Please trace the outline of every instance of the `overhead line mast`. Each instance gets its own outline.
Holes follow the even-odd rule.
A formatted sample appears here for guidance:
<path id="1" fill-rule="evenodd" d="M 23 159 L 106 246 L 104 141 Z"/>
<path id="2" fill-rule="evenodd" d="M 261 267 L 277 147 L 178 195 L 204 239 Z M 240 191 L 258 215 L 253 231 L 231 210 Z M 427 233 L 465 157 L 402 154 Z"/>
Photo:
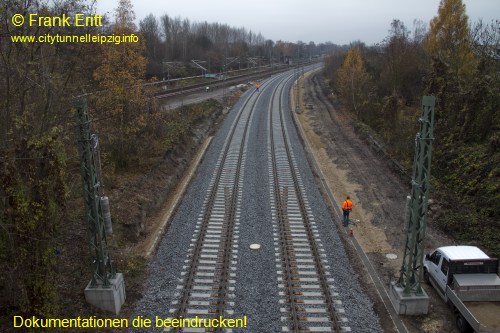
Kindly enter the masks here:
<path id="1" fill-rule="evenodd" d="M 106 234 L 101 197 L 101 181 L 98 172 L 98 165 L 97 161 L 98 155 L 98 144 L 97 137 L 91 134 L 87 102 L 85 98 L 81 98 L 75 104 L 78 120 L 78 144 L 81 166 L 81 173 L 84 192 L 85 212 L 88 226 L 89 242 L 91 254 L 91 263 L 92 276 L 91 280 L 85 289 L 85 295 L 87 302 L 99 308 L 118 314 L 122 305 L 125 300 L 125 287 L 122 273 L 117 273 L 112 262 L 106 238 Z"/>
<path id="2" fill-rule="evenodd" d="M 391 284 L 390 297 L 398 313 L 411 315 L 426 314 L 428 310 L 429 298 L 421 286 L 423 274 L 424 242 L 426 226 L 430 180 L 432 149 L 435 103 L 435 96 L 424 96 L 422 100 L 422 114 L 419 120 L 420 124 L 420 130 L 416 136 L 415 157 L 413 167 L 412 187 L 411 191 L 409 216 L 406 233 L 406 242 L 399 280 Z"/>

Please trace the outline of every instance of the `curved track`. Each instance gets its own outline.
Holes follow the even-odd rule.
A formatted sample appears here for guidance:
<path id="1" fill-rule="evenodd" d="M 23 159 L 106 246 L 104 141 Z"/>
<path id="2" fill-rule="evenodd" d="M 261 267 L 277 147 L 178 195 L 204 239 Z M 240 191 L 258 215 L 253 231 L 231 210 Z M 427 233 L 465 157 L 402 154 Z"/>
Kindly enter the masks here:
<path id="1" fill-rule="evenodd" d="M 174 307 L 170 311 L 174 318 L 187 317 L 193 315 L 203 318 L 232 316 L 234 312 L 231 308 L 235 304 L 232 300 L 234 296 L 235 273 L 237 261 L 236 256 L 238 249 L 238 231 L 242 192 L 241 185 L 243 181 L 248 128 L 258 99 L 260 95 L 255 93 L 248 97 L 238 114 L 232 126 L 217 163 L 206 198 L 200 213 L 187 257 L 186 264 L 183 268 L 181 282 L 177 287 L 178 292 L 176 295 L 179 299 L 173 302 Z"/>
<path id="2" fill-rule="evenodd" d="M 284 332 L 340 332 L 343 325 L 343 331 L 350 330 L 345 323 L 347 319 L 341 316 L 344 310 L 333 285 L 333 280 L 326 269 L 330 267 L 326 259 L 322 243 L 307 199 L 304 193 L 303 186 L 290 145 L 287 128 L 284 123 L 284 94 L 285 84 L 283 83 L 274 91 L 269 110 L 269 171 L 272 182 L 271 193 L 271 206 L 273 210 L 273 221 L 275 233 L 276 259 L 278 271 L 278 277 L 282 298 L 280 302 L 284 307 L 280 310 L 288 315 L 282 318 L 287 325 L 282 327 Z"/>
<path id="3" fill-rule="evenodd" d="M 239 318 L 248 317 L 245 328 L 212 327 L 170 328 L 166 332 L 337 332 L 356 331 L 379 332 L 377 320 L 369 303 L 353 277 L 345 252 L 327 210 L 315 185 L 290 116 L 290 90 L 297 73 L 291 71 L 271 77 L 261 83 L 260 92 L 248 91 L 235 106 L 212 142 L 166 234 L 150 267 L 150 275 L 145 294 L 137 305 L 136 314 L 153 318 Z M 251 243 L 260 243 L 260 250 L 250 248 Z"/>

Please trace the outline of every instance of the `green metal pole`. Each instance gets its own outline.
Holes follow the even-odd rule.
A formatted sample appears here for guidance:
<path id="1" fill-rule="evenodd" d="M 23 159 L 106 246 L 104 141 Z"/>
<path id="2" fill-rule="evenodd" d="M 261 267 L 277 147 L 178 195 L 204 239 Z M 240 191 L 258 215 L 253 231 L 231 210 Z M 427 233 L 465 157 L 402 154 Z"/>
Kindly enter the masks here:
<path id="1" fill-rule="evenodd" d="M 422 102 L 422 115 L 419 120 L 420 124 L 420 130 L 416 137 L 416 142 L 415 155 L 410 204 L 410 210 L 403 264 L 401 268 L 398 284 L 403 288 L 403 294 L 408 295 L 412 294 L 421 295 L 423 292 L 420 284 L 423 274 L 424 241 L 426 225 L 426 216 L 428 205 L 428 199 L 430 183 L 430 174 L 432 149 L 435 103 L 435 96 L 424 96 Z"/>
<path id="2" fill-rule="evenodd" d="M 92 274 L 91 285 L 96 286 L 99 282 L 106 286 L 110 285 L 109 279 L 113 278 L 116 272 L 113 266 L 107 244 L 106 237 L 103 213 L 100 197 L 100 189 L 101 183 L 97 173 L 96 153 L 97 143 L 91 134 L 87 102 L 85 98 L 75 101 L 75 107 L 77 111 L 78 121 L 78 143 L 81 166 L 81 173 L 84 192 L 84 197 L 89 236 L 89 245 L 92 258 L 90 263 Z"/>

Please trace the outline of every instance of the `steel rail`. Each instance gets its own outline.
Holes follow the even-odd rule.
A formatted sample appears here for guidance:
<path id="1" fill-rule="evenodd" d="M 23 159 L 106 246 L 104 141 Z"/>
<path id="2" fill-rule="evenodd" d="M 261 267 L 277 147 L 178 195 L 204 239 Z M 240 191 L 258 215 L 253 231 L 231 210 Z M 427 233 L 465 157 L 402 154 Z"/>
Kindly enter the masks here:
<path id="1" fill-rule="evenodd" d="M 188 309 L 202 252 L 202 248 L 206 239 L 210 220 L 216 200 L 217 193 L 220 188 L 225 164 L 239 124 L 244 120 L 244 129 L 239 143 L 238 156 L 232 186 L 224 186 L 224 195 L 225 209 L 217 258 L 216 275 L 213 281 L 218 288 L 213 288 L 211 296 L 213 300 L 209 303 L 216 309 L 209 311 L 215 316 L 223 316 L 226 308 L 231 268 L 231 258 L 233 254 L 233 239 L 238 201 L 242 164 L 250 121 L 260 94 L 253 92 L 244 103 L 234 121 L 224 145 L 220 160 L 218 164 L 216 173 L 204 206 L 202 221 L 189 264 L 188 271 L 181 290 L 178 308 L 174 313 L 177 319 L 188 315 Z M 245 109 L 251 101 L 250 110 L 246 119 L 241 119 Z M 280 75 L 264 83 L 264 86 L 275 80 L 279 79 Z M 221 327 L 210 331 L 221 332 Z M 174 332 L 179 332 L 181 328 L 176 328 Z"/>
<path id="2" fill-rule="evenodd" d="M 298 275 L 297 266 L 294 262 L 296 257 L 292 241 L 292 235 L 287 211 L 289 187 L 285 186 L 281 192 L 280 187 L 280 175 L 278 171 L 275 136 L 273 123 L 274 97 L 279 87 L 272 94 L 269 116 L 270 146 L 271 152 L 274 193 L 274 197 L 276 204 L 282 256 L 283 263 L 287 296 L 289 303 L 289 308 L 291 323 L 290 329 L 294 332 L 302 332 L 309 331 L 309 327 L 302 324 L 307 320 L 303 306 L 303 301 L 298 291 L 301 287 Z M 275 135 L 282 134 L 284 147 L 293 184 L 293 189 L 300 209 L 300 213 L 307 236 L 309 247 L 312 253 L 315 268 L 320 284 L 330 323 L 334 332 L 340 332 L 341 330 L 339 317 L 333 301 L 333 296 L 330 289 L 326 272 L 321 260 L 321 254 L 318 248 L 317 242 L 310 222 L 306 204 L 302 192 L 292 156 L 290 145 L 284 122 L 284 110 L 282 101 L 286 84 L 291 78 L 290 76 L 281 86 L 278 99 L 279 124 L 282 132 Z"/>
<path id="3" fill-rule="evenodd" d="M 170 89 L 165 92 L 159 92 L 155 94 L 155 98 L 162 99 L 181 95 L 185 95 L 191 93 L 204 90 L 208 86 L 218 88 L 225 87 L 233 85 L 240 83 L 247 82 L 252 79 L 260 78 L 264 76 L 268 76 L 269 74 L 285 72 L 291 69 L 281 67 L 271 70 L 271 69 L 234 76 L 224 79 L 218 79 L 218 80 L 199 83 L 183 87 L 179 87 Z M 166 83 L 166 81 L 161 81 L 161 83 Z"/>
<path id="4" fill-rule="evenodd" d="M 189 274 L 186 280 L 185 287 L 182 292 L 182 296 L 179 308 L 176 315 L 178 317 L 185 315 L 187 306 L 189 301 L 189 294 L 191 291 L 194 281 L 194 277 L 199 261 L 202 247 L 204 243 L 208 228 L 209 222 L 220 182 L 223 170 L 223 166 L 225 162 L 229 151 L 230 143 L 232 140 L 238 124 L 245 108 L 250 100 L 250 96 L 245 102 L 240 111 L 230 131 L 229 137 L 224 148 L 222 158 L 216 174 L 215 181 L 210 192 L 207 202 L 205 206 L 206 208 L 204 212 L 201 228 L 193 253 L 193 257 L 190 263 Z"/>

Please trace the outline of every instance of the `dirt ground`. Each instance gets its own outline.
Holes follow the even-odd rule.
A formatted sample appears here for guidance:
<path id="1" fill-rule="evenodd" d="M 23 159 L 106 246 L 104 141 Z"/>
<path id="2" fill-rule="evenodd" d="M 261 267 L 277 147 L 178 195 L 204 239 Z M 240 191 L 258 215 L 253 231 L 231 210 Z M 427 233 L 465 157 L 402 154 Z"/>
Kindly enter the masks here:
<path id="1" fill-rule="evenodd" d="M 306 75 L 300 84 L 302 112 L 298 114 L 298 118 L 307 137 L 316 160 L 332 191 L 336 203 L 340 204 L 349 195 L 354 205 L 351 215 L 352 228 L 354 236 L 369 258 L 384 285 L 388 287 L 390 282 L 398 279 L 406 239 L 404 229 L 406 198 L 410 191 L 410 178 L 394 168 L 394 163 L 389 159 L 371 142 L 361 139 L 356 133 L 353 126 L 354 118 L 339 106 L 320 73 Z M 410 332 L 456 332 L 453 313 L 429 285 L 425 284 L 424 288 L 430 297 L 429 312 L 427 316 L 403 317 L 404 324 Z M 392 322 L 377 294 L 365 271 L 361 266 L 358 273 L 365 282 L 365 287 L 370 295 L 385 331 L 392 332 Z M 426 249 L 430 250 L 439 246 L 453 244 L 453 240 L 434 229 L 432 221 L 433 209 L 437 209 L 438 205 L 431 205 L 426 236 Z M 397 259 L 388 259 L 387 254 L 395 254 Z"/>

